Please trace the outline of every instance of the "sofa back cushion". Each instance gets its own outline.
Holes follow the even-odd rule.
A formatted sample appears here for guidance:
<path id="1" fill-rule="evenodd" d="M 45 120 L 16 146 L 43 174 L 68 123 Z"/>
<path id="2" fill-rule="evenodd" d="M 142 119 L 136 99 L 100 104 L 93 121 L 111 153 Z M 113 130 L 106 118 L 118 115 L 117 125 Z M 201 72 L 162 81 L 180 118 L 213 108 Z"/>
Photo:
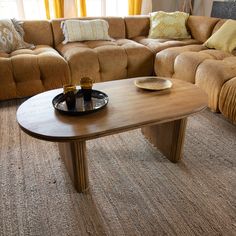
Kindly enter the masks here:
<path id="1" fill-rule="evenodd" d="M 109 31 L 108 29 L 109 36 L 116 39 L 119 38 L 125 38 L 125 26 L 124 19 L 121 17 L 83 17 L 81 18 L 74 18 L 72 19 L 86 20 L 99 19 L 103 19 L 107 21 L 109 25 Z M 51 21 L 53 31 L 54 41 L 55 46 L 56 46 L 61 43 L 64 39 L 64 36 L 61 27 L 61 22 L 67 19 L 56 19 Z"/>
<path id="2" fill-rule="evenodd" d="M 27 21 L 23 21 L 23 26 L 22 24 L 24 31 L 24 40 L 29 43 L 36 45 L 44 45 L 53 46 L 53 38 L 51 25 L 49 21 L 45 20 L 31 20 Z"/>
<path id="3" fill-rule="evenodd" d="M 187 21 L 187 28 L 189 31 L 192 37 L 193 38 L 202 43 L 206 41 L 212 34 L 213 30 L 216 25 L 220 20 L 219 18 L 215 18 L 203 16 L 189 16 L 188 20 Z M 149 33 L 150 25 L 150 17 L 148 16 L 130 16 L 123 18 L 125 19 L 126 33 L 126 37 L 130 39 L 140 36 L 144 36 L 147 37 Z"/>
<path id="4" fill-rule="evenodd" d="M 150 27 L 150 20 L 149 16 L 129 16 L 124 18 L 125 22 L 126 30 L 126 36 L 129 40 L 130 39 L 140 36 L 148 36 Z"/>
<path id="5" fill-rule="evenodd" d="M 189 18 L 188 17 L 187 26 L 193 38 L 203 43 L 204 42 L 212 35 L 212 32 L 215 26 L 220 19 L 218 18 L 214 18 L 203 16 L 191 16 Z"/>
<path id="6" fill-rule="evenodd" d="M 220 29 L 220 27 L 228 20 L 226 19 L 220 19 L 217 23 L 213 29 L 212 34 L 213 34 Z"/>

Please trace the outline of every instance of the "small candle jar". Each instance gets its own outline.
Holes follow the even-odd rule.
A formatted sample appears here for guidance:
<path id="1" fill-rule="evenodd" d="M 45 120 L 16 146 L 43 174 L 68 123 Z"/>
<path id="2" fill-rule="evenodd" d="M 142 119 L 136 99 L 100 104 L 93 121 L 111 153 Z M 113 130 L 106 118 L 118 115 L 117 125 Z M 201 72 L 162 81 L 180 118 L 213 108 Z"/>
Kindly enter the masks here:
<path id="1" fill-rule="evenodd" d="M 92 96 L 92 92 L 93 80 L 88 77 L 82 77 L 80 81 L 81 91 L 83 95 L 84 101 L 91 101 Z"/>
<path id="2" fill-rule="evenodd" d="M 65 100 L 68 110 L 72 110 L 75 109 L 76 105 L 76 86 L 71 84 L 67 84 L 63 86 L 64 96 L 65 94 Z"/>

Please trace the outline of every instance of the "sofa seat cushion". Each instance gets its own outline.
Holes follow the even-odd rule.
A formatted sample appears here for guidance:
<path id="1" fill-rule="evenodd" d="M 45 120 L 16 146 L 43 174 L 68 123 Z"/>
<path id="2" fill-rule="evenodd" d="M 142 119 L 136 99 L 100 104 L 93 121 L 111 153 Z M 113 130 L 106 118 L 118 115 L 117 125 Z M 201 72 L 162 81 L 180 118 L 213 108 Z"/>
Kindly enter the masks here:
<path id="1" fill-rule="evenodd" d="M 208 59 L 223 60 L 224 58 L 232 56 L 231 54 L 216 50 L 201 50 L 203 51 L 195 52 L 191 52 L 189 51 L 180 53 L 175 59 L 174 64 L 174 72 L 172 77 L 177 79 L 180 78 L 180 79 L 188 82 L 195 83 L 195 78 L 196 72 L 200 64 L 204 62 L 204 61 Z"/>
<path id="2" fill-rule="evenodd" d="M 212 59 L 208 59 L 202 62 L 198 67 L 196 72 L 195 81 L 196 85 L 204 90 L 208 95 L 208 107 L 213 111 L 218 112 L 219 110 L 219 98 L 223 85 L 232 78 L 236 76 L 236 66 L 235 68 L 236 61 L 236 57 L 235 57 L 231 55 L 231 56 L 225 58 L 221 60 Z"/>
<path id="3" fill-rule="evenodd" d="M 67 45 L 59 44 L 57 47 L 57 49 L 69 63 L 70 68 L 73 82 L 78 83 L 81 77 L 88 76 L 95 80 L 96 82 L 112 80 L 145 75 L 151 75 L 153 72 L 153 62 L 154 56 L 152 52 L 145 46 L 137 43 L 131 40 L 125 39 L 118 39 L 113 41 L 92 41 L 76 42 L 65 44 Z"/>
<path id="4" fill-rule="evenodd" d="M 194 39 L 175 39 L 177 40 L 171 39 L 153 39 L 142 36 L 137 37 L 133 38 L 133 40 L 146 46 L 154 52 L 152 53 L 157 53 L 167 48 L 181 46 L 196 44 L 200 44 L 201 43 Z"/>
<path id="5" fill-rule="evenodd" d="M 67 62 L 61 57 L 57 51 L 49 46 L 45 46 L 41 45 L 43 46 L 38 46 L 34 49 L 23 49 L 17 50 L 9 54 L 5 53 L 0 53 L 0 100 L 30 96 L 43 91 L 50 89 L 61 87 L 64 83 L 68 83 L 70 79 L 69 74 L 69 68 Z"/>
<path id="6" fill-rule="evenodd" d="M 157 53 L 156 56 L 154 66 L 155 74 L 159 76 L 168 77 L 172 77 L 174 74 L 174 66 L 175 60 L 177 56 L 184 52 L 198 52 L 206 49 L 207 48 L 201 45 L 186 45 L 188 46 L 174 47 L 168 48 Z"/>
<path id="7" fill-rule="evenodd" d="M 36 46 L 33 50 L 29 49 L 22 49 L 16 50 L 11 53 L 4 53 L 0 52 L 0 57 L 3 57 L 10 58 L 14 56 L 21 55 L 39 55 L 45 53 L 53 53 L 57 55 L 59 55 L 59 54 L 56 50 L 49 46 L 43 45 L 40 45 Z"/>
<path id="8" fill-rule="evenodd" d="M 201 45 L 189 45 L 189 46 L 170 48 L 162 51 L 156 55 L 155 68 L 155 73 L 160 76 L 164 76 L 184 80 L 188 82 L 194 83 L 201 88 L 207 93 L 208 97 L 208 107 L 213 111 L 219 111 L 219 97 L 221 89 L 224 83 L 236 75 L 236 69 L 235 65 L 236 61 L 236 57 L 229 53 L 217 50 L 209 49 Z"/>
<path id="9" fill-rule="evenodd" d="M 223 84 L 220 94 L 219 101 L 219 109 L 222 114 L 232 122 L 235 124 L 236 124 L 236 77 L 234 77 Z"/>

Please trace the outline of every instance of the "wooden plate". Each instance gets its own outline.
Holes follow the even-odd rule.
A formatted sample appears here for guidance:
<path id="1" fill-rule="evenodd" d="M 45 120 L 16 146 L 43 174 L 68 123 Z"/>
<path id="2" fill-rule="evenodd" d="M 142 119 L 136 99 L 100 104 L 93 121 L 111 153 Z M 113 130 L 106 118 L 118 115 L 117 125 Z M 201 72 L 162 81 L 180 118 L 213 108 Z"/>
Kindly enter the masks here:
<path id="1" fill-rule="evenodd" d="M 149 77 L 142 77 L 136 78 L 135 82 L 134 80 L 135 85 L 139 88 L 150 90 L 161 90 L 168 89 L 172 87 L 172 82 L 169 80 L 162 77 L 159 77 L 151 76 Z"/>

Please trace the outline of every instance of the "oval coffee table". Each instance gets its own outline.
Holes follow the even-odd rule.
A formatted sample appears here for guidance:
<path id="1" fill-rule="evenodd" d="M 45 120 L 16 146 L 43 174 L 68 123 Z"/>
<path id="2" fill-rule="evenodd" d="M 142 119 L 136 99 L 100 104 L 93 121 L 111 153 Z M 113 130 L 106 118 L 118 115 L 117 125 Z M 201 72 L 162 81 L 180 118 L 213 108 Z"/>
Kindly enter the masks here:
<path id="1" fill-rule="evenodd" d="M 86 141 L 104 136 L 122 132 L 134 129 L 141 128 L 143 133 L 170 161 L 175 162 L 181 159 L 185 133 L 185 129 L 188 116 L 201 111 L 207 107 L 207 95 L 200 89 L 194 85 L 183 81 L 172 79 L 173 86 L 170 90 L 158 91 L 147 91 L 139 89 L 134 86 L 134 78 L 100 83 L 95 84 L 93 88 L 105 92 L 109 98 L 109 104 L 103 109 L 94 113 L 81 116 L 71 116 L 63 115 L 57 112 L 52 105 L 52 99 L 57 95 L 62 92 L 62 89 L 51 90 L 37 95 L 30 98 L 20 105 L 17 111 L 17 120 L 22 130 L 28 134 L 36 138 L 49 141 L 58 142 L 60 154 L 64 162 L 75 187 L 78 192 L 85 192 L 88 188 L 88 177 L 86 153 Z"/>

